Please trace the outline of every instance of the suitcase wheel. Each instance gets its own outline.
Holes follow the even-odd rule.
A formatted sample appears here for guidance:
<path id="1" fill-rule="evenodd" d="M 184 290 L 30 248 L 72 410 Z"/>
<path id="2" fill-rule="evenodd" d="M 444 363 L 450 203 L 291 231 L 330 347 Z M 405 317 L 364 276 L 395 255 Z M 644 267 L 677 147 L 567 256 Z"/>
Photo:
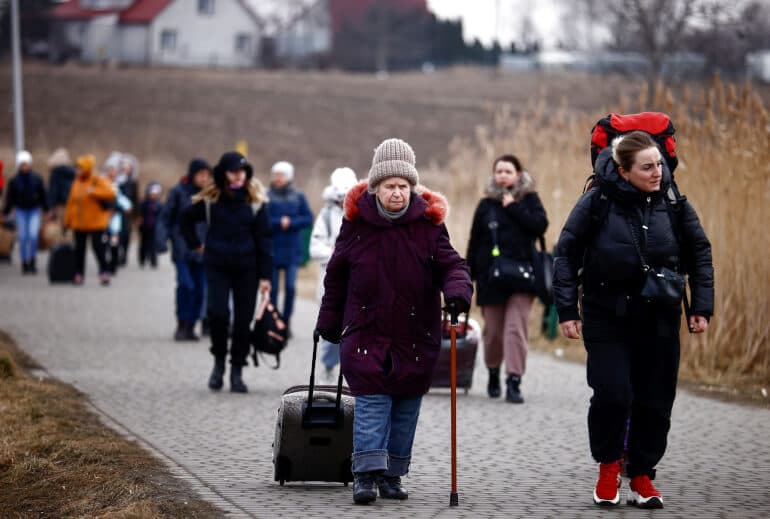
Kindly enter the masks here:
<path id="1" fill-rule="evenodd" d="M 344 484 L 345 487 L 348 487 L 349 486 L 349 482 L 347 481 L 345 481 Z"/>
<path id="2" fill-rule="evenodd" d="M 279 481 L 280 485 L 280 486 L 284 486 L 285 482 L 285 480 L 281 480 Z"/>
<path id="3" fill-rule="evenodd" d="M 469 389 L 470 388 L 466 387 L 464 389 L 464 393 L 466 396 L 469 392 Z"/>

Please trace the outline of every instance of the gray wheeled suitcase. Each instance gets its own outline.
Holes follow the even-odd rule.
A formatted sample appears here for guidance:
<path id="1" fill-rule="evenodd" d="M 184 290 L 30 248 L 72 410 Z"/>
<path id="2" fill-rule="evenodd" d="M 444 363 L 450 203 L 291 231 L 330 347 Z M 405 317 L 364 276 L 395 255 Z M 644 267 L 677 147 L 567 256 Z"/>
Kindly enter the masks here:
<path id="1" fill-rule="evenodd" d="M 343 379 L 340 373 L 337 385 L 315 385 L 314 375 L 319 337 L 315 335 L 309 386 L 292 386 L 284 392 L 278 412 L 273 449 L 274 479 L 282 485 L 287 481 L 310 481 L 341 482 L 346 485 L 353 480 L 351 468 L 354 399 L 348 390 L 342 387 Z"/>

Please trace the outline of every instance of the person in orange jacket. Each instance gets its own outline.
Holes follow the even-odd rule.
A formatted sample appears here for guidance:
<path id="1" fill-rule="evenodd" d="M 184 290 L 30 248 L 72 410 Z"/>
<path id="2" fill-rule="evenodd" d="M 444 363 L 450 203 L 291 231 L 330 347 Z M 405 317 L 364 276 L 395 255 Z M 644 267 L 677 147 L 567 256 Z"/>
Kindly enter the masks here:
<path id="1" fill-rule="evenodd" d="M 78 157 L 76 161 L 77 176 L 73 184 L 65 207 L 64 222 L 65 227 L 74 231 L 75 240 L 76 268 L 75 284 L 82 284 L 84 280 L 85 268 L 85 254 L 87 239 L 90 237 L 92 247 L 98 263 L 100 280 L 103 285 L 109 284 L 110 278 L 105 255 L 103 236 L 109 222 L 110 215 L 116 199 L 116 191 L 111 182 L 105 177 L 94 174 L 95 157 L 89 154 Z"/>

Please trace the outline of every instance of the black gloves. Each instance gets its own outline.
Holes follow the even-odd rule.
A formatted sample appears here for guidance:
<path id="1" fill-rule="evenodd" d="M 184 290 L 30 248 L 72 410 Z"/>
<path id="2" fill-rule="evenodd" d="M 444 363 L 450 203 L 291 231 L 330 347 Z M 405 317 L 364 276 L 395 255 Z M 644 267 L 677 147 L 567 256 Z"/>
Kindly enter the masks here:
<path id="1" fill-rule="evenodd" d="M 330 343 L 339 344 L 341 340 L 340 338 L 316 329 L 313 333 L 314 342 L 318 342 L 321 337 Z"/>
<path id="2" fill-rule="evenodd" d="M 470 308 L 470 304 L 462 298 L 458 297 L 451 297 L 446 300 L 446 304 L 444 309 L 450 316 L 452 323 L 456 323 L 458 318 L 459 314 L 468 312 Z"/>

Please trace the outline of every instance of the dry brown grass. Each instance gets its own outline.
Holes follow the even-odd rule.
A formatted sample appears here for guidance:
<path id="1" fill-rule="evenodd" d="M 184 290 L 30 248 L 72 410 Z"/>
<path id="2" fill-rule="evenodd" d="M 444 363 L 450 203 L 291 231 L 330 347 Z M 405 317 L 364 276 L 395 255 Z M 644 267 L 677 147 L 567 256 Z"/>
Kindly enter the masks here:
<path id="1" fill-rule="evenodd" d="M 762 388 L 770 389 L 770 299 L 767 292 L 770 287 L 770 234 L 766 231 L 770 220 L 770 120 L 762 98 L 748 86 L 726 85 L 716 78 L 711 86 L 702 89 L 686 88 L 676 97 L 667 89 L 651 100 L 643 90 L 636 103 L 624 98 L 613 110 L 623 112 L 661 109 L 671 114 L 676 125 L 680 159 L 677 180 L 681 190 L 695 206 L 712 243 L 716 276 L 716 314 L 706 335 L 682 334 L 682 375 L 685 380 L 701 385 L 738 387 L 744 394 L 759 396 Z M 450 225 L 457 248 L 465 247 L 469 223 L 478 199 L 467 194 L 482 192 L 493 158 L 505 151 L 517 153 L 535 177 L 551 223 L 547 234 L 548 242 L 553 245 L 590 172 L 589 151 L 589 132 L 594 122 L 607 113 L 596 111 L 581 114 L 571 110 L 567 103 L 555 108 L 540 100 L 530 104 L 526 112 L 518 116 L 503 108 L 492 126 L 478 129 L 474 138 L 453 142 L 447 169 L 433 172 L 433 179 L 450 176 L 454 182 L 444 184 L 454 207 Z M 582 358 L 582 344 L 561 339 L 558 347 L 574 349 L 570 356 Z"/>
<path id="2" fill-rule="evenodd" d="M 35 365 L 15 347 L 8 335 L 0 332 L 0 359 L 11 369 L 0 381 L 0 516 L 20 518 L 47 517 L 161 518 L 180 517 L 212 517 L 222 515 L 217 509 L 196 497 L 190 488 L 168 474 L 162 464 L 135 444 L 122 438 L 107 428 L 88 410 L 83 396 L 70 387 L 49 379 L 39 380 L 26 374 L 25 370 Z"/>
<path id="3" fill-rule="evenodd" d="M 463 68 L 440 71 L 434 74 L 402 73 L 381 81 L 372 75 L 335 73 L 304 73 L 288 71 L 231 71 L 127 68 L 114 70 L 74 65 L 56 67 L 30 62 L 24 64 L 26 140 L 40 173 L 46 174 L 45 160 L 56 147 L 65 146 L 74 154 L 93 152 L 101 165 L 112 149 L 134 153 L 141 162 L 140 182 L 155 179 L 168 188 L 185 172 L 190 157 L 201 156 L 212 162 L 242 139 L 246 141 L 258 176 L 266 182 L 270 165 L 277 160 L 291 160 L 297 167 L 297 184 L 318 196 L 310 197 L 316 208 L 320 206 L 320 191 L 334 168 L 346 164 L 365 176 L 371 162 L 372 150 L 382 140 L 396 135 L 409 141 L 417 152 L 419 167 L 445 163 L 448 144 L 454 136 L 472 134 L 476 125 L 490 123 L 490 109 L 502 103 L 522 108 L 532 96 L 542 96 L 551 104 L 570 94 L 573 109 L 588 109 L 607 102 L 615 103 L 624 79 L 612 76 L 597 83 L 583 75 L 493 75 L 490 70 Z M 11 99 L 10 66 L 0 64 L 0 99 Z M 0 160 L 12 165 L 11 138 L 0 144 Z M 10 114 L 0 118 L 0 134 L 12 136 Z"/>

